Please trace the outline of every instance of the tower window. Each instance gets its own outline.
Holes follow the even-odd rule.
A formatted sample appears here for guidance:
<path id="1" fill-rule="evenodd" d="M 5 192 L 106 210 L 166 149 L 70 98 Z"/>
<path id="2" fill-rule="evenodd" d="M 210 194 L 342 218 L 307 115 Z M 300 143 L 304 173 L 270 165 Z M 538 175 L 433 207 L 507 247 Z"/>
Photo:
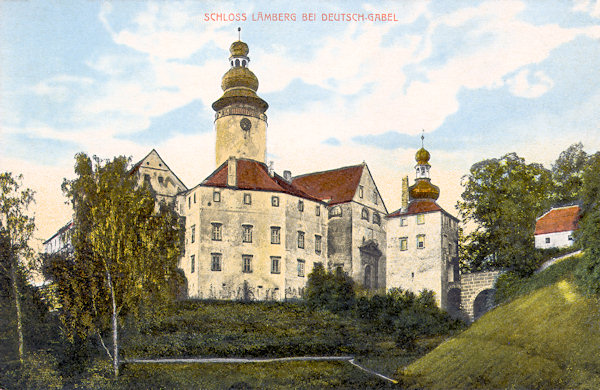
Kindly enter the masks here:
<path id="1" fill-rule="evenodd" d="M 243 255 L 242 258 L 242 272 L 247 273 L 252 273 L 252 255 Z"/>
<path id="2" fill-rule="evenodd" d="M 408 248 L 408 239 L 407 237 L 404 237 L 400 238 L 400 250 L 402 251 L 406 251 Z"/>
<path id="3" fill-rule="evenodd" d="M 196 204 L 196 193 L 194 193 L 193 196 L 193 203 Z M 159 180 L 160 182 L 160 177 Z"/>
<path id="4" fill-rule="evenodd" d="M 164 178 L 161 176 L 159 176 L 158 179 L 159 184 L 163 184 L 164 182 Z"/>
<path id="5" fill-rule="evenodd" d="M 271 227 L 271 244 L 280 244 L 280 227 L 276 227 L 275 226 Z"/>
<path id="6" fill-rule="evenodd" d="M 246 65 L 246 60 L 243 60 L 242 62 L 242 66 L 245 67 Z"/>
<path id="7" fill-rule="evenodd" d="M 240 62 L 239 59 L 236 59 L 235 61 L 235 65 L 236 67 L 240 66 Z"/>
<path id="8" fill-rule="evenodd" d="M 151 178 L 149 174 L 144 174 L 144 181 L 150 183 Z"/>
<path id="9" fill-rule="evenodd" d="M 280 272 L 280 267 L 281 257 L 277 257 L 273 256 L 271 258 L 271 273 L 274 274 L 279 274 Z"/>
<path id="10" fill-rule="evenodd" d="M 212 253 L 211 256 L 211 271 L 221 271 L 222 269 L 222 255 L 219 253 Z"/>
<path id="11" fill-rule="evenodd" d="M 252 225 L 242 225 L 242 242 L 247 243 L 251 243 L 252 241 Z"/>
<path id="12" fill-rule="evenodd" d="M 212 240 L 215 241 L 221 241 L 222 239 L 222 224 L 220 223 L 212 223 Z"/>
<path id="13" fill-rule="evenodd" d="M 407 219 L 405 218 L 401 218 L 400 221 L 400 226 L 403 227 L 408 225 L 407 223 Z"/>
<path id="14" fill-rule="evenodd" d="M 358 190 L 359 194 L 359 198 L 361 198 L 362 200 L 363 196 L 363 189 L 364 189 L 362 185 L 359 185 L 359 189 Z"/>
<path id="15" fill-rule="evenodd" d="M 243 196 L 243 203 L 247 205 L 250 205 L 252 202 L 251 198 L 251 194 L 247 193 L 246 192 Z"/>
<path id="16" fill-rule="evenodd" d="M 315 214 L 316 216 L 320 216 L 321 214 L 320 210 L 320 206 L 318 204 L 315 209 Z"/>
<path id="17" fill-rule="evenodd" d="M 419 214 L 416 216 L 416 220 L 417 224 L 424 224 L 425 222 L 424 214 Z"/>
<path id="18" fill-rule="evenodd" d="M 195 271 L 195 255 L 191 255 L 190 260 L 190 273 L 194 273 Z"/>
<path id="19" fill-rule="evenodd" d="M 195 241 L 195 225 L 192 225 L 191 228 L 191 243 L 194 243 Z"/>
<path id="20" fill-rule="evenodd" d="M 377 191 L 374 190 L 373 193 L 373 200 L 374 204 L 376 204 L 377 206 L 378 202 L 378 196 Z"/>
<path id="21" fill-rule="evenodd" d="M 422 249 L 425 248 L 425 235 L 417 235 L 417 247 L 418 249 Z"/>
<path id="22" fill-rule="evenodd" d="M 213 194 L 213 201 L 216 202 L 220 202 L 221 200 L 221 196 L 220 192 L 216 191 L 214 191 Z"/>
<path id="23" fill-rule="evenodd" d="M 298 209 L 301 213 L 302 212 L 304 211 L 304 202 L 301 200 L 299 200 L 298 205 Z"/>
<path id="24" fill-rule="evenodd" d="M 272 196 L 271 202 L 273 207 L 279 207 L 279 197 L 277 196 Z"/>

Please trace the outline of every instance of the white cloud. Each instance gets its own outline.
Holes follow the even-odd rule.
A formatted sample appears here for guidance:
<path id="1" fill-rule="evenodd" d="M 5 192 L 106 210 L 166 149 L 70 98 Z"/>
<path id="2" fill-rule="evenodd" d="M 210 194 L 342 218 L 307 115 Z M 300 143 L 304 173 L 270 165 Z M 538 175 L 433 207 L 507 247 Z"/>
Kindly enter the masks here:
<path id="1" fill-rule="evenodd" d="M 510 92 L 519 97 L 532 98 L 536 98 L 542 96 L 553 87 L 554 83 L 543 71 L 536 71 L 530 78 L 530 71 L 527 69 L 523 69 L 513 77 L 507 80 Z"/>
<path id="2" fill-rule="evenodd" d="M 587 13 L 591 16 L 595 18 L 600 18 L 600 1 L 596 0 L 574 0 L 573 11 Z"/>

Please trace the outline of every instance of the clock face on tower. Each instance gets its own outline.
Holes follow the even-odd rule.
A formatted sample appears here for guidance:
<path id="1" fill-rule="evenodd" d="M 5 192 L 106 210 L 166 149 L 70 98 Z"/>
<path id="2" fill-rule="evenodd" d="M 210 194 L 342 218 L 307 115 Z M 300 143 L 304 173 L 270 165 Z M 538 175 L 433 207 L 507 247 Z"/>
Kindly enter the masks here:
<path id="1" fill-rule="evenodd" d="M 240 120 L 240 126 L 244 131 L 248 131 L 251 129 L 252 125 L 249 119 L 245 118 L 244 118 Z"/>

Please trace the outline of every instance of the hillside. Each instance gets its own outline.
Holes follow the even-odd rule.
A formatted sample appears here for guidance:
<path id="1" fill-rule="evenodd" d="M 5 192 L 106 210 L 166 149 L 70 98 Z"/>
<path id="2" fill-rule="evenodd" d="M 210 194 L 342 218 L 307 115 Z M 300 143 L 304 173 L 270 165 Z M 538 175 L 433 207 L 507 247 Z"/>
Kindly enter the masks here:
<path id="1" fill-rule="evenodd" d="M 410 365 L 399 374 L 407 387 L 442 388 L 569 388 L 600 389 L 600 304 L 597 299 L 585 298 L 578 293 L 572 280 L 572 268 L 579 258 L 573 257 L 556 264 L 519 286 L 520 291 L 533 291 L 516 298 L 511 302 L 500 306 L 483 316 L 466 331 L 442 344 L 433 351 Z"/>

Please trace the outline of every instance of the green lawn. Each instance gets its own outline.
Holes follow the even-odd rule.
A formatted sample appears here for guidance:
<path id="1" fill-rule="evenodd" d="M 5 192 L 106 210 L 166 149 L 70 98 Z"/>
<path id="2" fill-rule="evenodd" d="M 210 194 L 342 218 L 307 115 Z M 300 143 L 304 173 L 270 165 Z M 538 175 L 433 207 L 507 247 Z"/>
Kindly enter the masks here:
<path id="1" fill-rule="evenodd" d="M 598 300 L 581 296 L 576 289 L 571 277 L 572 263 L 578 259 L 569 259 L 555 265 L 521 285 L 519 289 L 523 294 L 509 303 L 501 306 L 483 316 L 466 331 L 442 344 L 432 352 L 400 371 L 405 386 L 419 388 L 501 388 L 570 389 L 574 388 L 591 389 L 600 389 L 600 305 Z M 528 288 L 533 291 L 527 295 Z"/>

